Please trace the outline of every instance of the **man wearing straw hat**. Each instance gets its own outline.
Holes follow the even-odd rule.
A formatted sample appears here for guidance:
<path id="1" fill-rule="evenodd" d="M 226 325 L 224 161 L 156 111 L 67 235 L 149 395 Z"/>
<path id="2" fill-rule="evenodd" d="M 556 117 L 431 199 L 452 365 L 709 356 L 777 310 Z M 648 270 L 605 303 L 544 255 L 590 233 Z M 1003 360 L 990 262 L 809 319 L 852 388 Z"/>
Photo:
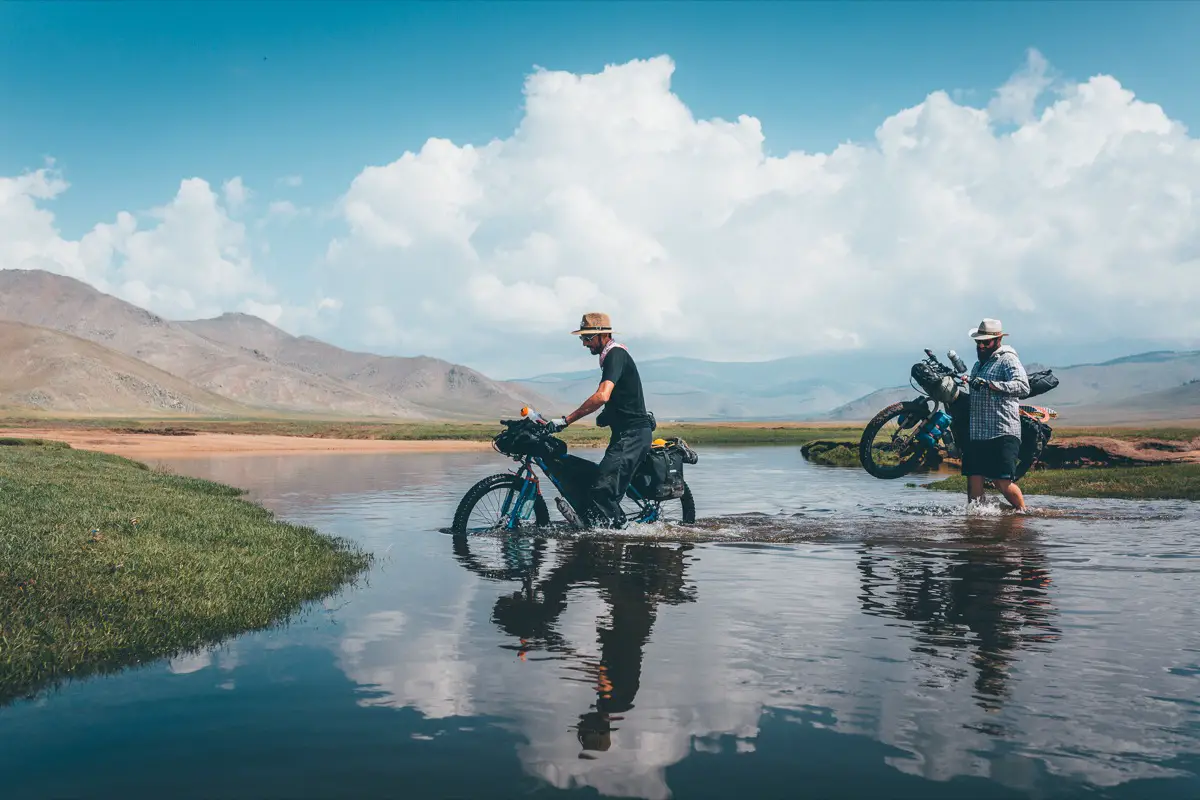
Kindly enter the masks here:
<path id="1" fill-rule="evenodd" d="M 626 491 L 635 471 L 650 450 L 654 425 L 653 416 L 647 412 L 638 368 L 625 346 L 614 341 L 610 318 L 606 313 L 590 312 L 583 315 L 579 329 L 572 332 L 592 354 L 598 356 L 602 374 L 598 388 L 578 409 L 564 417 L 551 420 L 549 424 L 557 431 L 603 407 L 596 424 L 611 428 L 610 440 L 590 493 L 589 525 L 606 524 L 618 527 L 625 521 L 618 502 Z"/>
<path id="2" fill-rule="evenodd" d="M 1025 511 L 1023 494 L 1015 481 L 1022 432 L 1019 411 L 1020 399 L 1028 395 L 1030 387 L 1026 373 L 1014 349 L 1001 343 L 1006 334 L 999 320 L 986 319 L 968 333 L 975 342 L 978 360 L 971 370 L 969 383 L 970 395 L 969 440 L 963 454 L 962 473 L 968 477 L 968 502 L 974 502 L 984 497 L 984 480 L 989 479 L 1017 511 Z"/>

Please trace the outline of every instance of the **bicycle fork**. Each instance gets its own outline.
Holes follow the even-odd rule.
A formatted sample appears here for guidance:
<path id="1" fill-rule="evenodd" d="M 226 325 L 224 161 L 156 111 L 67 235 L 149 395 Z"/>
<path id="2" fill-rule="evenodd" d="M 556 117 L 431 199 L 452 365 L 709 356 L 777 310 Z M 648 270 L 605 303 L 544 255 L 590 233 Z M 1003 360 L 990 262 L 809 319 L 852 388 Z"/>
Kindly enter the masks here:
<path id="1" fill-rule="evenodd" d="M 516 473 L 518 478 L 527 473 L 522 482 L 520 490 L 516 494 L 516 503 L 513 502 L 513 490 L 509 492 L 502 507 L 502 513 L 506 518 L 506 528 L 511 531 L 515 529 L 521 521 L 527 521 L 533 513 L 534 507 L 534 500 L 540 493 L 540 484 L 530 465 L 526 464 Z"/>

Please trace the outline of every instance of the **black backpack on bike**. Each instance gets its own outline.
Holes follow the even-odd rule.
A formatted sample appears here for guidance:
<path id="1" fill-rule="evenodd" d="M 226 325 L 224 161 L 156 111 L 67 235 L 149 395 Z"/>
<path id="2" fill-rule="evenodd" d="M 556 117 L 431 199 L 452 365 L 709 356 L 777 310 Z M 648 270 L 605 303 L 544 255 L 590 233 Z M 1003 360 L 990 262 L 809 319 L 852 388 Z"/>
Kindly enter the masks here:
<path id="1" fill-rule="evenodd" d="M 684 472 L 684 464 L 697 464 L 698 456 L 682 438 L 672 438 L 653 445 L 635 474 L 631 484 L 642 497 L 658 501 L 674 500 L 682 497 L 685 491 Z"/>

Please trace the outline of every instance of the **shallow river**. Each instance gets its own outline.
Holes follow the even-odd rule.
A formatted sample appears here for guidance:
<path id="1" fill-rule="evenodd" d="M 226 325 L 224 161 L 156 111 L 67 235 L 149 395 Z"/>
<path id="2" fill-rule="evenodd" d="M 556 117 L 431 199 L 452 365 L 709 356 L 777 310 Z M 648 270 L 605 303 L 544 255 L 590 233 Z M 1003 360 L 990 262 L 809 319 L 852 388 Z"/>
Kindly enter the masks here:
<path id="1" fill-rule="evenodd" d="M 360 584 L 306 609 L 284 627 L 238 638 L 216 649 L 84 681 L 0 710 L 0 797 L 515 797 L 519 796 L 965 798 L 1051 797 L 1200 798 L 1199 508 L 1197 504 L 1031 499 L 1034 515 L 964 514 L 964 498 L 872 478 L 861 470 L 809 466 L 795 448 L 705 449 L 688 474 L 703 525 L 694 542 L 646 542 L 662 530 L 634 531 L 622 541 L 553 539 L 512 542 L 442 534 L 462 493 L 478 478 L 509 466 L 496 454 L 240 456 L 169 462 L 176 471 L 239 485 L 283 517 L 360 541 L 380 558 Z"/>

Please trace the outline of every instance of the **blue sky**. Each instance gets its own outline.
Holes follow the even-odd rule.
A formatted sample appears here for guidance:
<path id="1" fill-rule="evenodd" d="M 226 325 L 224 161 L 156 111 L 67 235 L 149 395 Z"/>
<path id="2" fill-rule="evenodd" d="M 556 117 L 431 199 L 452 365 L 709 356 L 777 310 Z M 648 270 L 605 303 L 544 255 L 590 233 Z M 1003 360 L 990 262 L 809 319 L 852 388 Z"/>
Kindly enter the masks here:
<path id="1" fill-rule="evenodd" d="M 1114 75 L 1140 99 L 1156 103 L 1192 130 L 1200 126 L 1200 49 L 1194 47 L 1200 4 L 1187 2 L 1015 3 L 792 2 L 744 3 L 529 2 L 193 3 L 169 2 L 0 3 L 0 176 L 14 176 L 52 157 L 72 188 L 49 204 L 64 238 L 76 238 L 123 210 L 140 212 L 169 201 L 185 177 L 203 177 L 215 187 L 238 175 L 262 201 L 285 200 L 328 210 L 366 165 L 385 165 L 434 136 L 475 145 L 509 136 L 522 118 L 522 82 L 535 66 L 578 73 L 599 71 L 607 64 L 668 54 L 677 66 L 670 86 L 697 118 L 753 116 L 762 121 L 769 151 L 830 151 L 840 142 L 870 140 L 881 121 L 940 89 L 977 108 L 1022 65 L 1028 47 L 1040 50 L 1056 74 L 1077 82 L 1099 73 Z M 271 239 L 271 251 L 255 264 L 277 287 L 302 295 L 332 236 L 346 229 L 341 220 L 319 218 Z M 300 187 L 279 184 L 289 174 L 304 177 Z"/>
<path id="2" fill-rule="evenodd" d="M 1183 2 L 1092 3 L 716 2 L 485 2 L 195 3 L 171 2 L 21 2 L 0 6 L 0 175 L 38 167 L 45 156 L 54 156 L 73 187 L 54 206 L 65 234 L 75 236 L 119 210 L 143 208 L 165 201 L 182 177 L 196 175 L 215 183 L 239 174 L 249 186 L 267 188 L 284 175 L 301 174 L 305 185 L 286 197 L 320 203 L 341 192 L 364 165 L 387 163 L 435 134 L 463 144 L 507 136 L 521 119 L 521 81 L 534 66 L 578 72 L 600 70 L 605 64 L 669 53 L 679 66 L 672 86 L 698 117 L 757 115 L 775 149 L 829 150 L 842 140 L 869 138 L 882 119 L 939 88 L 987 94 L 1017 68 L 1027 47 L 1037 47 L 1058 70 L 1076 79 L 1107 72 L 1193 128 L 1200 119 L 1199 4 Z"/>

